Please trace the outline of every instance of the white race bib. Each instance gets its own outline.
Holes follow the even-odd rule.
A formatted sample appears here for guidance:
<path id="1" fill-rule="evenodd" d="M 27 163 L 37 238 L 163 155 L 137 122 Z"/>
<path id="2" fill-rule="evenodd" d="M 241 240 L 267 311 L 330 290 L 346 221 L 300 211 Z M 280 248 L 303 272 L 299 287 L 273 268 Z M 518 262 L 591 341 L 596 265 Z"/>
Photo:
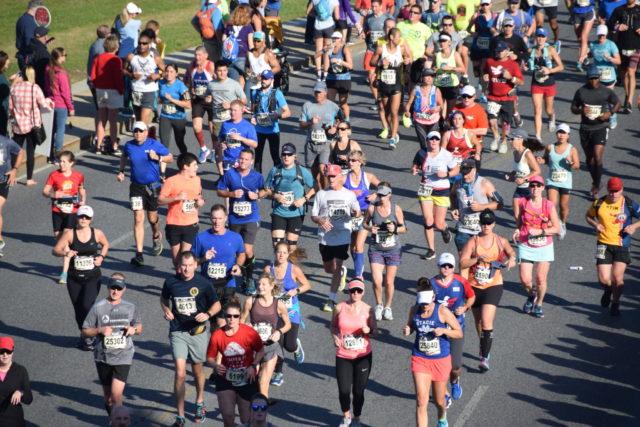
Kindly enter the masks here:
<path id="1" fill-rule="evenodd" d="M 312 129 L 310 137 L 312 142 L 317 144 L 324 143 L 328 140 L 327 139 L 326 133 L 324 129 L 320 128 L 321 129 Z"/>
<path id="2" fill-rule="evenodd" d="M 231 116 L 230 115 L 230 111 L 229 109 L 219 108 L 215 108 L 214 111 L 215 118 L 220 121 L 225 121 L 230 120 Z"/>
<path id="3" fill-rule="evenodd" d="M 566 182 L 568 178 L 568 171 L 564 169 L 559 169 L 561 170 L 552 170 L 551 173 L 551 181 L 556 182 Z"/>
<path id="4" fill-rule="evenodd" d="M 226 139 L 225 137 L 225 142 L 228 148 L 233 149 L 238 148 L 242 145 L 241 141 L 234 139 L 229 135 L 231 134 L 227 134 Z"/>
<path id="5" fill-rule="evenodd" d="M 418 347 L 419 351 L 420 351 L 428 356 L 434 356 L 440 354 L 441 350 L 440 349 L 440 342 L 438 338 L 435 338 L 430 340 L 425 337 L 420 337 L 418 343 Z"/>
<path id="6" fill-rule="evenodd" d="M 475 279 L 478 283 L 483 284 L 489 283 L 491 280 L 490 276 L 491 270 L 489 266 L 481 265 L 477 265 L 476 268 L 474 276 Z"/>
<path id="7" fill-rule="evenodd" d="M 395 246 L 396 242 L 396 236 L 393 234 L 383 233 L 385 234 L 376 234 L 376 242 L 383 248 L 387 248 Z"/>
<path id="8" fill-rule="evenodd" d="M 443 73 L 439 73 L 436 77 L 436 85 L 439 86 L 444 87 L 448 87 L 452 86 L 453 82 L 453 79 L 451 73 L 445 72 Z"/>
<path id="9" fill-rule="evenodd" d="M 293 306 L 293 298 L 290 296 L 286 294 L 283 294 L 280 298 L 282 302 L 286 305 L 284 306 L 288 309 L 291 309 Z"/>
<path id="10" fill-rule="evenodd" d="M 165 114 L 169 115 L 173 115 L 176 114 L 177 110 L 176 105 L 172 103 L 163 103 L 162 106 L 162 110 Z"/>
<path id="11" fill-rule="evenodd" d="M 281 203 L 283 207 L 288 207 L 292 205 L 295 199 L 294 194 L 293 192 L 282 192 L 281 194 L 283 198 L 284 199 L 282 203 Z"/>
<path id="12" fill-rule="evenodd" d="M 528 235 L 527 240 L 528 245 L 534 247 L 539 247 L 544 246 L 547 242 L 547 236 L 545 235 L 540 235 L 536 236 Z"/>
<path id="13" fill-rule="evenodd" d="M 351 219 L 351 230 L 355 232 L 356 231 L 358 231 L 363 222 L 364 218 L 363 216 L 359 216 L 361 217 L 356 217 Z"/>
<path id="14" fill-rule="evenodd" d="M 628 49 L 630 50 L 624 49 L 626 50 L 621 50 L 621 54 L 624 56 L 631 56 L 637 51 L 634 49 Z"/>
<path id="15" fill-rule="evenodd" d="M 598 244 L 596 248 L 596 254 L 595 258 L 598 259 L 605 259 L 607 246 L 604 244 Z"/>
<path id="16" fill-rule="evenodd" d="M 418 196 L 423 197 L 430 197 L 432 193 L 433 189 L 433 187 L 428 183 L 421 183 L 417 192 Z"/>
<path id="17" fill-rule="evenodd" d="M 198 85 L 194 87 L 194 91 L 195 95 L 202 96 L 204 96 L 205 95 L 207 90 L 207 86 L 202 85 Z"/>
<path id="18" fill-rule="evenodd" d="M 237 386 L 246 383 L 246 368 L 242 367 L 240 368 L 227 368 L 226 373 L 226 379 L 230 382 Z"/>
<path id="19" fill-rule="evenodd" d="M 141 106 L 142 102 L 142 92 L 133 91 L 132 93 L 131 91 L 132 100 L 132 104 L 135 106 Z"/>
<path id="20" fill-rule="evenodd" d="M 340 218 L 344 217 L 348 215 L 347 207 L 344 205 L 330 205 L 328 211 L 329 217 L 334 218 Z"/>
<path id="21" fill-rule="evenodd" d="M 195 211 L 196 209 L 196 201 L 194 200 L 183 200 L 182 203 L 182 212 L 187 213 L 191 213 Z"/>
<path id="22" fill-rule="evenodd" d="M 590 6 L 591 2 L 591 0 L 577 0 L 577 5 L 580 7 L 586 7 Z"/>
<path id="23" fill-rule="evenodd" d="M 263 343 L 268 341 L 272 334 L 272 325 L 268 323 L 263 322 L 259 322 L 259 323 L 253 325 L 254 330 L 258 333 Z"/>
<path id="24" fill-rule="evenodd" d="M 598 69 L 599 70 L 600 78 L 603 81 L 611 81 L 615 79 L 613 71 L 614 70 L 610 67 L 603 67 Z"/>
<path id="25" fill-rule="evenodd" d="M 365 340 L 363 335 L 359 334 L 347 334 L 342 336 L 343 347 L 347 350 L 365 350 Z"/>
<path id="26" fill-rule="evenodd" d="M 251 214 L 252 212 L 252 203 L 248 201 L 243 201 L 239 202 L 235 202 L 233 208 L 233 213 L 239 216 L 246 216 Z"/>
<path id="27" fill-rule="evenodd" d="M 372 44 L 373 43 L 378 41 L 377 40 L 381 38 L 382 37 L 384 37 L 385 33 L 384 31 L 371 31 L 370 35 Z"/>
<path id="28" fill-rule="evenodd" d="M 274 124 L 270 116 L 270 113 L 258 113 L 257 112 L 256 117 L 257 124 L 263 127 L 270 127 Z"/>
<path id="29" fill-rule="evenodd" d="M 94 256 L 74 256 L 74 269 L 80 271 L 86 271 L 93 270 L 95 266 L 94 261 Z"/>
<path id="30" fill-rule="evenodd" d="M 179 314 L 186 315 L 190 315 L 193 313 L 197 312 L 195 297 L 188 296 L 190 297 L 174 297 L 174 303 L 176 310 Z"/>
<path id="31" fill-rule="evenodd" d="M 207 274 L 209 278 L 216 279 L 221 279 L 226 277 L 227 273 L 227 268 L 226 264 L 222 263 L 209 263 L 207 267 Z"/>
<path id="32" fill-rule="evenodd" d="M 486 36 L 479 36 L 477 39 L 476 45 L 478 49 L 483 50 L 488 50 L 490 45 L 490 42 L 491 38 Z"/>
<path id="33" fill-rule="evenodd" d="M 487 106 L 487 112 L 491 115 L 497 115 L 501 109 L 502 108 L 501 104 L 498 103 L 493 101 L 488 101 Z"/>
<path id="34" fill-rule="evenodd" d="M 380 74 L 380 78 L 381 82 L 388 85 L 392 85 L 396 84 L 396 70 L 394 69 L 390 69 L 386 70 L 382 70 Z"/>
<path id="35" fill-rule="evenodd" d="M 590 120 L 594 120 L 602 114 L 602 106 L 600 105 L 587 105 L 589 104 L 585 105 L 586 109 L 586 113 L 585 116 Z"/>
<path id="36" fill-rule="evenodd" d="M 135 196 L 130 198 L 131 208 L 134 211 L 142 210 L 143 208 L 143 200 L 141 196 Z"/>
<path id="37" fill-rule="evenodd" d="M 428 112 L 419 112 L 414 115 L 417 117 L 415 118 L 429 121 L 431 118 L 431 114 Z"/>
<path id="38" fill-rule="evenodd" d="M 122 334 L 116 335 L 112 334 L 112 335 L 103 337 L 103 344 L 105 348 L 110 349 L 122 349 L 126 348 L 127 342 L 127 337 Z"/>
<path id="39" fill-rule="evenodd" d="M 475 214 L 470 214 L 463 216 L 462 221 L 463 227 L 469 229 L 476 230 L 480 230 L 480 220 L 479 222 L 480 214 L 478 213 L 473 213 Z"/>
<path id="40" fill-rule="evenodd" d="M 62 213 L 66 213 L 67 214 L 72 213 L 74 206 L 75 205 L 71 202 L 61 202 L 55 201 L 55 205 Z"/>

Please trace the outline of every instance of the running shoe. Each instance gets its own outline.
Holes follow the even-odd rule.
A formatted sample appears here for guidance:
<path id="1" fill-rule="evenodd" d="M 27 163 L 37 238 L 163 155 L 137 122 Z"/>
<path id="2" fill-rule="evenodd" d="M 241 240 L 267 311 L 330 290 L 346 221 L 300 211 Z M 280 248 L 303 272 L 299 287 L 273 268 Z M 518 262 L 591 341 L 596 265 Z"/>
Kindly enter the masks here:
<path id="1" fill-rule="evenodd" d="M 144 259 L 142 255 L 137 255 L 131 259 L 130 263 L 135 266 L 141 267 L 144 266 Z"/>
<path id="2" fill-rule="evenodd" d="M 452 235 L 448 227 L 445 227 L 445 229 L 441 231 L 442 237 L 444 242 L 447 244 L 451 241 Z"/>
<path id="3" fill-rule="evenodd" d="M 407 128 L 411 127 L 412 123 L 411 119 L 410 117 L 403 114 L 402 117 L 402 123 L 405 128 Z"/>
<path id="4" fill-rule="evenodd" d="M 439 419 L 438 422 L 438 427 L 448 427 L 448 422 L 446 418 L 444 419 Z"/>
<path id="5" fill-rule="evenodd" d="M 615 113 L 611 116 L 609 124 L 609 128 L 613 130 L 613 129 L 617 128 L 617 113 Z"/>
<path id="6" fill-rule="evenodd" d="M 162 240 L 162 236 L 161 233 L 158 233 L 158 237 L 153 239 L 153 245 L 152 250 L 155 256 L 159 256 L 162 252 L 163 248 Z"/>
<path id="7" fill-rule="evenodd" d="M 583 64 L 581 62 L 577 62 L 576 65 L 576 70 L 579 72 L 584 72 Z"/>
<path id="8" fill-rule="evenodd" d="M 489 357 L 485 358 L 483 357 L 479 365 L 479 369 L 483 372 L 486 372 L 490 370 L 489 361 Z"/>
<path id="9" fill-rule="evenodd" d="M 607 306 L 608 308 L 611 303 L 611 293 L 612 295 L 611 287 L 607 286 L 604 290 L 603 294 L 600 301 L 601 306 L 606 308 Z"/>
<path id="10" fill-rule="evenodd" d="M 498 151 L 498 153 L 503 154 L 507 153 L 508 149 L 508 147 L 506 141 L 500 144 Z"/>
<path id="11" fill-rule="evenodd" d="M 620 112 L 623 114 L 631 114 L 632 110 L 630 102 L 626 102 L 622 108 Z"/>
<path id="12" fill-rule="evenodd" d="M 68 277 L 67 273 L 61 273 L 57 282 L 60 285 L 67 285 L 67 277 Z"/>
<path id="13" fill-rule="evenodd" d="M 484 93 L 480 93 L 479 98 L 478 98 L 480 103 L 487 103 L 488 101 L 487 97 Z"/>
<path id="14" fill-rule="evenodd" d="M 537 318 L 544 318 L 544 314 L 541 306 L 536 305 L 533 310 L 533 315 Z"/>
<path id="15" fill-rule="evenodd" d="M 494 138 L 491 143 L 490 146 L 490 150 L 492 151 L 496 151 L 498 150 L 499 142 L 500 142 L 498 138 Z"/>
<path id="16" fill-rule="evenodd" d="M 205 147 L 204 147 L 200 149 L 200 153 L 198 159 L 198 163 L 204 163 L 208 160 L 207 159 L 211 153 L 211 152 L 212 151 Z"/>
<path id="17" fill-rule="evenodd" d="M 460 381 L 458 378 L 458 382 L 454 383 L 451 384 L 451 396 L 452 396 L 454 400 L 459 400 L 462 395 L 463 391 L 461 385 L 460 386 Z"/>
<path id="18" fill-rule="evenodd" d="M 383 321 L 384 320 L 393 320 L 393 315 L 391 307 L 384 307 L 382 314 Z"/>
<path id="19" fill-rule="evenodd" d="M 122 155 L 122 151 L 118 148 L 114 148 L 116 149 L 113 149 L 112 154 L 117 157 L 120 157 Z"/>
<path id="20" fill-rule="evenodd" d="M 377 304 L 374 311 L 375 319 L 378 321 L 382 320 L 382 318 L 384 307 L 381 305 L 383 304 Z"/>
<path id="21" fill-rule="evenodd" d="M 451 406 L 452 402 L 452 400 L 451 395 L 447 394 L 445 394 L 445 405 L 447 409 Z"/>
<path id="22" fill-rule="evenodd" d="M 204 406 L 204 402 L 196 402 L 196 407 L 195 422 L 197 423 L 201 423 L 205 421 L 206 419 L 206 411 Z"/>
<path id="23" fill-rule="evenodd" d="M 343 265 L 341 268 L 341 273 L 340 282 L 338 288 L 338 292 L 343 292 L 346 286 L 347 270 L 346 266 Z"/>
<path id="24" fill-rule="evenodd" d="M 611 306 L 610 311 L 610 315 L 613 316 L 620 316 L 619 303 L 612 303 Z"/>
<path id="25" fill-rule="evenodd" d="M 284 377 L 283 373 L 279 372 L 274 372 L 272 376 L 270 384 L 278 387 L 282 385 L 284 381 Z"/>
<path id="26" fill-rule="evenodd" d="M 427 260 L 434 259 L 436 254 L 436 253 L 433 249 L 429 248 L 427 248 L 425 255 L 424 254 L 423 259 Z"/>
<path id="27" fill-rule="evenodd" d="M 330 299 L 327 299 L 327 300 L 323 306 L 322 310 L 326 312 L 333 312 L 333 311 L 335 307 L 335 302 Z"/>
<path id="28" fill-rule="evenodd" d="M 517 115 L 514 114 L 513 119 L 514 126 L 515 128 L 519 128 L 523 126 L 523 120 L 519 114 Z"/>
<path id="29" fill-rule="evenodd" d="M 377 105 L 378 104 L 374 104 L 369 107 L 369 109 L 372 111 L 377 112 L 379 109 Z"/>
<path id="30" fill-rule="evenodd" d="M 385 127 L 378 135 L 377 137 L 381 139 L 385 139 L 387 138 L 389 133 L 389 129 Z"/>
<path id="31" fill-rule="evenodd" d="M 548 124 L 548 131 L 551 133 L 555 132 L 557 127 L 555 118 L 555 114 L 549 121 Z"/>
<path id="32" fill-rule="evenodd" d="M 389 147 L 391 150 L 395 150 L 397 147 L 397 146 L 399 139 L 396 134 L 396 137 L 390 139 L 389 142 Z"/>
<path id="33" fill-rule="evenodd" d="M 183 417 L 178 415 L 175 421 L 173 425 L 172 423 L 172 427 L 182 427 L 186 425 L 186 419 Z"/>
<path id="34" fill-rule="evenodd" d="M 460 80 L 460 84 L 461 86 L 465 86 L 469 84 L 469 78 L 466 74 L 462 76 Z"/>
<path id="35" fill-rule="evenodd" d="M 77 347 L 82 350 L 85 351 L 93 351 L 94 349 L 94 345 L 95 343 L 94 338 L 83 338 L 81 337 L 78 343 Z"/>
<path id="36" fill-rule="evenodd" d="M 341 424 L 340 423 L 339 427 L 347 427 L 351 426 L 352 419 L 350 418 L 352 417 L 343 417 Z"/>
<path id="37" fill-rule="evenodd" d="M 565 238 L 567 230 L 566 225 L 565 223 L 561 222 L 560 226 L 560 230 L 558 235 L 560 240 L 562 240 Z"/>
<path id="38" fill-rule="evenodd" d="M 256 295 L 257 291 L 255 284 L 255 280 L 251 279 L 245 278 L 244 282 L 245 290 L 245 295 L 250 296 Z"/>
<path id="39" fill-rule="evenodd" d="M 297 342 L 297 348 L 294 353 L 294 355 L 295 359 L 298 364 L 302 364 L 304 362 L 305 356 L 304 350 L 301 343 L 300 339 L 298 337 Z"/>
<path id="40" fill-rule="evenodd" d="M 561 40 L 558 40 L 558 41 L 552 44 L 552 45 L 556 50 L 559 55 L 561 51 Z"/>
<path id="41" fill-rule="evenodd" d="M 529 296 L 531 297 L 528 297 L 524 305 L 523 306 L 523 312 L 527 314 L 531 314 L 534 307 L 534 302 L 535 298 L 533 296 Z"/>

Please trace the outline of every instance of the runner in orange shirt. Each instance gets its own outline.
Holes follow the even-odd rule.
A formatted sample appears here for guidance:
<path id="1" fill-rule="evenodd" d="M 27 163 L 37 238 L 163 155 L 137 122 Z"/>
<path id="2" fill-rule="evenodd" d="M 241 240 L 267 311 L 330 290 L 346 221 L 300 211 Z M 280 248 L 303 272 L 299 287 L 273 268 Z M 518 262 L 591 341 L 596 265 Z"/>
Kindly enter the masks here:
<path id="1" fill-rule="evenodd" d="M 482 139 L 487 133 L 489 126 L 489 124 L 486 112 L 483 107 L 476 103 L 476 90 L 473 86 L 467 85 L 461 89 L 460 95 L 461 95 L 462 102 L 456 105 L 454 109 L 463 113 L 465 117 L 465 121 L 464 128 L 472 131 L 476 137 L 476 147 L 478 147 L 478 153 L 482 153 Z M 479 169 L 479 160 L 477 165 Z"/>

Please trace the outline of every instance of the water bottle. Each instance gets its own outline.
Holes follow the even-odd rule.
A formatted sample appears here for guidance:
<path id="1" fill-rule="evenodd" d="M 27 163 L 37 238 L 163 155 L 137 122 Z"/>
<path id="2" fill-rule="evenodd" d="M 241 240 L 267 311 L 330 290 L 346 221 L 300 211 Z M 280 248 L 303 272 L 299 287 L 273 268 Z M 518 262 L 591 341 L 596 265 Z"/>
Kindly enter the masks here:
<path id="1" fill-rule="evenodd" d="M 570 265 L 569 270 L 578 271 L 582 271 L 583 269 L 583 267 L 581 266 L 571 266 Z"/>

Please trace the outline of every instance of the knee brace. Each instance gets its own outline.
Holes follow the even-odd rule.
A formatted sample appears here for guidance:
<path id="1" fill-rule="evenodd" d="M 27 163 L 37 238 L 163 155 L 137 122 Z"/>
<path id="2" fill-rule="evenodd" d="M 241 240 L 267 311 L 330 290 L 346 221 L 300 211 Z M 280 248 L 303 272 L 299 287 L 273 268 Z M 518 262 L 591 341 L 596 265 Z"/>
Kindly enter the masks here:
<path id="1" fill-rule="evenodd" d="M 434 228 L 434 223 L 430 224 L 432 225 L 427 225 L 425 222 L 424 227 L 425 230 L 430 230 Z"/>
<path id="2" fill-rule="evenodd" d="M 274 247 L 275 246 L 279 243 L 285 241 L 285 238 L 283 237 L 272 237 L 272 242 Z"/>

